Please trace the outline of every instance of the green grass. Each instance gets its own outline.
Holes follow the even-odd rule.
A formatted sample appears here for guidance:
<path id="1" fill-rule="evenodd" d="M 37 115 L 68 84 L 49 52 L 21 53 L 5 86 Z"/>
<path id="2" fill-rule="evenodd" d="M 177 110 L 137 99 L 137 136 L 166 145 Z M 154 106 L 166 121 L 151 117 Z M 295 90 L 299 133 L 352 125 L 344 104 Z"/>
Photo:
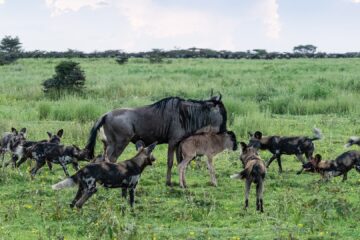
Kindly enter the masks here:
<path id="1" fill-rule="evenodd" d="M 234 60 L 176 59 L 170 64 L 150 64 L 142 59 L 130 59 L 129 64 L 119 65 L 112 59 L 77 59 L 87 76 L 86 89 L 84 95 L 63 95 L 57 100 L 46 98 L 42 93 L 41 82 L 53 75 L 55 67 L 62 59 L 25 59 L 11 65 L 0 67 L 0 132 L 6 132 L 13 126 L 18 128 L 27 127 L 29 140 L 46 139 L 46 131 L 56 132 L 60 128 L 64 129 L 63 144 L 85 145 L 91 126 L 100 115 L 114 108 L 143 106 L 168 96 L 201 99 L 207 99 L 211 90 L 222 93 L 229 117 L 228 128 L 236 132 L 239 140 L 247 141 L 247 131 L 261 130 L 264 134 L 295 135 L 311 135 L 314 126 L 322 129 L 325 139 L 315 142 L 317 153 L 321 153 L 325 159 L 332 159 L 346 150 L 342 147 L 350 135 L 360 135 L 360 112 L 358 102 L 360 95 L 360 59 L 301 59 L 264 61 Z M 24 164 L 20 170 L 0 169 L 0 239 L 98 239 L 354 239 L 359 238 L 358 225 L 360 218 L 359 184 L 360 176 L 352 170 L 344 184 L 339 177 L 327 183 L 319 183 L 320 176 L 313 174 L 295 175 L 300 166 L 294 156 L 283 156 L 284 173 L 280 176 L 275 162 L 270 166 L 266 180 L 264 198 L 265 214 L 255 212 L 255 190 L 251 190 L 249 211 L 243 211 L 244 193 L 244 182 L 229 179 L 230 175 L 240 170 L 239 152 L 226 152 L 218 155 L 215 162 L 218 184 L 217 189 L 208 185 L 209 178 L 205 164 L 198 170 L 193 163 L 187 172 L 189 189 L 183 190 L 176 185 L 172 188 L 165 187 L 166 159 L 166 144 L 155 149 L 156 165 L 145 170 L 136 193 L 136 208 L 131 212 L 129 205 L 120 196 L 120 190 L 108 190 L 101 188 L 85 205 L 81 211 L 72 210 L 67 206 L 75 194 L 76 189 L 68 189 L 58 192 L 51 191 L 51 185 L 64 178 L 64 174 L 60 166 L 55 166 L 52 174 L 45 166 L 33 181 L 28 176 L 29 164 Z M 135 153 L 134 146 L 130 145 L 119 160 L 130 158 Z M 178 182 L 176 165 L 173 170 L 173 181 Z M 265 159 L 270 158 L 270 153 L 262 152 L 261 156 Z M 98 143 L 97 152 L 103 147 Z"/>

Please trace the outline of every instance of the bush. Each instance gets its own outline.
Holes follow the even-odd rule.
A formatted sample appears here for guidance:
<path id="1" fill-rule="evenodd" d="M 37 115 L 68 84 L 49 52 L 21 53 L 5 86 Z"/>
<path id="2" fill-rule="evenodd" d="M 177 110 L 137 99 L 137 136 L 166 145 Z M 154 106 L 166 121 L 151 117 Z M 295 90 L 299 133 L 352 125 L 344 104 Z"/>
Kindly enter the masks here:
<path id="1" fill-rule="evenodd" d="M 117 56 L 115 60 L 117 63 L 121 65 L 127 63 L 129 58 L 126 54 L 122 54 L 122 55 Z"/>
<path id="2" fill-rule="evenodd" d="M 85 76 L 84 71 L 82 71 L 78 63 L 71 61 L 63 61 L 55 67 L 56 74 L 50 79 L 46 80 L 42 83 L 44 92 L 47 93 L 55 91 L 58 95 L 62 90 L 70 91 L 74 91 L 79 92 L 83 90 L 85 82 Z"/>

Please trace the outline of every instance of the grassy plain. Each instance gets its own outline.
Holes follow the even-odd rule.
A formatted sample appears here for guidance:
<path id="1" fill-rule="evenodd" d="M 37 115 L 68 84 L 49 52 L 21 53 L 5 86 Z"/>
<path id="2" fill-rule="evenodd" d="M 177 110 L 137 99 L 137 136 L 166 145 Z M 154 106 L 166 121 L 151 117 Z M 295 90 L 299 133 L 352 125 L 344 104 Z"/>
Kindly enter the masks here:
<path id="1" fill-rule="evenodd" d="M 228 111 L 228 128 L 235 131 L 239 140 L 247 140 L 247 131 L 261 130 L 264 134 L 295 135 L 311 135 L 314 126 L 323 130 L 324 140 L 315 142 L 317 153 L 321 153 L 325 159 L 332 159 L 346 150 L 342 147 L 350 135 L 360 135 L 360 110 L 359 106 L 360 90 L 360 59 L 307 59 L 262 61 L 258 60 L 247 60 L 181 59 L 162 64 L 150 64 L 144 59 L 130 59 L 129 64 L 119 65 L 112 59 L 77 59 L 87 76 L 86 90 L 83 95 L 65 95 L 56 101 L 46 97 L 42 93 L 41 82 L 54 74 L 54 67 L 62 59 L 23 59 L 12 65 L 0 67 L 0 131 L 5 132 L 13 126 L 19 128 L 28 127 L 28 139 L 37 140 L 46 138 L 46 131 L 56 132 L 60 127 L 65 129 L 63 143 L 84 146 L 93 122 L 103 113 L 117 107 L 133 107 L 148 104 L 168 96 L 180 96 L 185 98 L 206 99 L 211 89 L 221 92 Z M 31 181 L 28 172 L 30 165 L 25 163 L 20 170 L 0 169 L 0 239 L 359 239 L 360 203 L 360 176 L 354 170 L 350 172 L 347 182 L 341 182 L 341 178 L 334 179 L 327 183 L 318 183 L 319 176 L 310 174 L 295 175 L 301 164 L 292 156 L 283 156 L 284 173 L 280 175 L 275 161 L 269 168 L 265 186 L 265 214 L 255 212 L 255 190 L 250 193 L 250 210 L 243 211 L 244 183 L 230 179 L 230 175 L 240 170 L 239 152 L 229 152 L 218 155 L 215 164 L 219 186 L 215 188 L 208 185 L 209 178 L 205 164 L 199 169 L 192 165 L 187 173 L 189 189 L 183 190 L 176 186 L 169 188 L 165 186 L 166 158 L 166 144 L 154 150 L 157 161 L 153 167 L 145 170 L 136 193 L 136 208 L 132 211 L 124 200 L 120 198 L 120 191 L 100 188 L 97 194 L 89 200 L 81 211 L 71 210 L 68 205 L 75 193 L 75 188 L 53 193 L 50 186 L 65 177 L 60 166 L 55 166 L 52 174 L 45 166 L 35 180 Z M 130 145 L 119 160 L 127 159 L 134 154 L 134 146 Z M 173 181 L 178 182 L 176 165 L 173 170 Z M 270 153 L 262 152 L 261 156 L 265 159 L 270 158 Z M 97 153 L 102 149 L 98 143 Z"/>

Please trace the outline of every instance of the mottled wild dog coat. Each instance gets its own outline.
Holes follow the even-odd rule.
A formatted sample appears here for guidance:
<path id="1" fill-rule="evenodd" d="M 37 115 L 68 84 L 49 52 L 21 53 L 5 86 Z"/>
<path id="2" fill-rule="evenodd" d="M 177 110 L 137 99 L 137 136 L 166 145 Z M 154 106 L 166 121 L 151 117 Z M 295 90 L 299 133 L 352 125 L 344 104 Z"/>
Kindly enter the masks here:
<path id="1" fill-rule="evenodd" d="M 311 137 L 298 136 L 292 137 L 270 136 L 263 137 L 261 132 L 259 130 L 253 134 L 249 133 L 250 139 L 249 145 L 262 150 L 266 150 L 270 151 L 273 155 L 267 162 L 266 167 L 269 167 L 273 160 L 277 159 L 280 174 L 282 171 L 281 156 L 282 154 L 289 155 L 294 155 L 304 164 L 303 154 L 305 154 L 307 160 L 310 160 L 314 152 L 314 145 L 313 141 L 321 139 L 322 135 L 320 130 L 316 128 L 313 129 L 314 137 L 310 138 Z M 297 173 L 301 173 L 302 169 Z"/>
<path id="2" fill-rule="evenodd" d="M 22 128 L 19 133 L 15 128 L 11 128 L 11 132 L 5 132 L 0 140 L 0 153 L 2 156 L 2 161 L 4 161 L 4 157 L 6 152 L 10 152 L 13 153 L 18 145 L 21 143 L 19 142 L 26 140 L 26 128 Z M 6 166 L 12 161 L 10 161 L 6 163 L 3 162 L 4 166 Z"/>
<path id="3" fill-rule="evenodd" d="M 88 161 L 86 157 L 88 156 L 87 151 L 81 150 L 75 145 L 70 146 L 66 146 L 50 143 L 39 143 L 27 149 L 27 157 L 33 158 L 36 162 L 35 167 L 30 170 L 31 176 L 34 177 L 39 169 L 47 162 L 56 163 L 61 165 L 66 175 L 69 176 L 66 165 L 70 163 L 72 164 L 75 170 L 79 170 L 78 160 L 83 160 Z"/>
<path id="4" fill-rule="evenodd" d="M 248 201 L 251 184 L 254 182 L 256 185 L 256 210 L 263 212 L 263 199 L 264 183 L 266 172 L 266 168 L 265 164 L 258 155 L 257 149 L 251 146 L 247 146 L 244 142 L 241 142 L 242 151 L 239 159 L 243 162 L 244 170 L 237 174 L 232 175 L 231 178 L 240 179 L 245 179 L 245 209 L 249 208 L 248 207 Z"/>
<path id="5" fill-rule="evenodd" d="M 197 134 L 189 137 L 182 141 L 177 149 L 177 158 L 179 162 L 179 167 L 180 187 L 186 187 L 186 183 L 185 172 L 188 165 L 191 160 L 198 156 L 207 156 L 207 163 L 212 185 L 217 186 L 217 181 L 215 176 L 215 172 L 212 161 L 214 156 L 219 153 L 226 149 L 235 151 L 237 148 L 236 135 L 231 131 L 216 134 L 214 133 L 207 133 Z"/>
<path id="6" fill-rule="evenodd" d="M 343 181 L 347 180 L 347 174 L 351 169 L 355 168 L 358 173 L 360 173 L 360 151 L 347 151 L 338 156 L 335 160 L 330 160 L 326 161 L 322 160 L 321 154 L 316 154 L 314 158 L 313 158 L 308 162 L 303 165 L 304 170 L 310 172 L 316 172 L 320 173 L 323 179 L 326 180 L 330 179 L 332 177 L 343 175 Z"/>
<path id="7" fill-rule="evenodd" d="M 116 109 L 101 116 L 91 130 L 86 149 L 89 149 L 89 158 L 93 158 L 97 132 L 103 127 L 106 143 L 106 147 L 105 158 L 111 162 L 115 162 L 130 142 L 134 143 L 141 139 L 147 145 L 156 141 L 160 144 L 168 143 L 167 165 L 167 185 L 171 185 L 171 172 L 173 164 L 174 153 L 180 141 L 187 137 L 197 133 L 211 131 L 217 133 L 226 131 L 227 114 L 220 95 L 203 101 L 197 100 L 187 100 L 177 97 L 169 97 L 150 105 L 136 108 Z"/>
<path id="8" fill-rule="evenodd" d="M 86 201 L 97 191 L 96 186 L 96 182 L 107 188 L 122 188 L 122 196 L 126 197 L 128 189 L 130 196 L 130 204 L 133 208 L 134 202 L 135 190 L 141 175 L 146 166 L 151 165 L 156 160 L 152 154 L 152 152 L 156 146 L 156 142 L 145 148 L 142 141 L 138 141 L 136 144 L 138 152 L 135 157 L 117 164 L 108 162 L 94 163 L 89 164 L 80 170 L 74 175 L 52 186 L 53 190 L 58 190 L 64 188 L 73 186 L 77 184 L 79 185 L 78 192 L 69 207 L 74 207 L 81 208 Z"/>

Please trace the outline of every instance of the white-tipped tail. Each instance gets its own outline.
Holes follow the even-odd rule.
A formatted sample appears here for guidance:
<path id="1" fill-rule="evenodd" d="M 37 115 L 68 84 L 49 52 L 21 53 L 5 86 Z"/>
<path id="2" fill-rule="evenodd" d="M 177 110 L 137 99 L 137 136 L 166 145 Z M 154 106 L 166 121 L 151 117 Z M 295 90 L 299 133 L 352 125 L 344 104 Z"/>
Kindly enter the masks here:
<path id="1" fill-rule="evenodd" d="M 321 130 L 317 128 L 314 128 L 313 131 L 314 135 L 314 139 L 322 139 L 323 138 Z"/>
<path id="2" fill-rule="evenodd" d="M 360 137 L 354 136 L 352 136 L 348 141 L 348 143 L 343 146 L 346 148 L 348 148 L 354 144 L 356 144 L 360 145 Z"/>
<path id="3" fill-rule="evenodd" d="M 52 189 L 55 190 L 59 190 L 65 188 L 72 187 L 76 185 L 75 181 L 71 178 L 68 178 L 56 184 L 52 185 Z"/>
<path id="4" fill-rule="evenodd" d="M 101 140 L 105 141 L 106 143 L 107 141 L 107 139 L 105 134 L 104 129 L 102 126 L 99 131 L 100 132 L 100 136 Z"/>
<path id="5" fill-rule="evenodd" d="M 230 176 L 230 178 L 235 179 L 240 179 L 241 178 L 239 173 L 235 174 L 234 174 Z"/>

